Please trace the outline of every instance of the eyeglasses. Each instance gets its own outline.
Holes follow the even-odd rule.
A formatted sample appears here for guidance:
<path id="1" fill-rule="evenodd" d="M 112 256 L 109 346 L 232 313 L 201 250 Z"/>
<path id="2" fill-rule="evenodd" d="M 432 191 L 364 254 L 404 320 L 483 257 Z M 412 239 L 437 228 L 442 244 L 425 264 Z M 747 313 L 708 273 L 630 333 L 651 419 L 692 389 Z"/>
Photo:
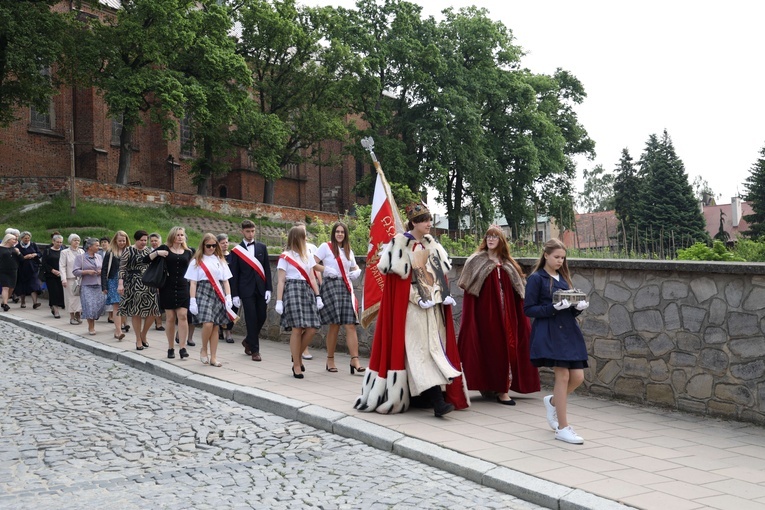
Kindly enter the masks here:
<path id="1" fill-rule="evenodd" d="M 495 235 L 487 235 L 486 238 L 486 240 L 498 240 L 499 238 L 499 236 Z"/>
<path id="2" fill-rule="evenodd" d="M 214 248 L 218 245 L 216 244 L 205 244 L 205 247 L 208 248 Z"/>

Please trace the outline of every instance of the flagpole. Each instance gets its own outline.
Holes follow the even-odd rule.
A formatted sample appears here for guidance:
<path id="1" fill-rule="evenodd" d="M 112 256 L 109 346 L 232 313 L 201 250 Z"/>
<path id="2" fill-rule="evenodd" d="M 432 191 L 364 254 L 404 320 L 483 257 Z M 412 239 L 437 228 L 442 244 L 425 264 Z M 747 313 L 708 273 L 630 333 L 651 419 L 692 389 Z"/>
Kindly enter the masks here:
<path id="1" fill-rule="evenodd" d="M 404 232 L 404 226 L 399 214 L 399 210 L 391 191 L 390 186 L 387 180 L 380 164 L 374 152 L 374 139 L 370 136 L 368 137 L 362 138 L 360 142 L 363 148 L 368 151 L 375 167 L 377 175 L 381 178 L 386 196 L 393 208 L 393 212 L 396 223 L 396 230 L 399 232 Z"/>

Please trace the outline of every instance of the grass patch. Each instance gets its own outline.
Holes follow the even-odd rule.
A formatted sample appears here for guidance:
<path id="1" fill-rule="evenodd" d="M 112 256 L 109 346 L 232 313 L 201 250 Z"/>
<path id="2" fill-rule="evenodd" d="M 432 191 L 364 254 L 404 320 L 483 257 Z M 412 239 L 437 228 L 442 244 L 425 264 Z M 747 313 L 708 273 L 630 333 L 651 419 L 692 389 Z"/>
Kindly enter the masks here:
<path id="1" fill-rule="evenodd" d="M 0 206 L 0 216 L 3 220 L 2 231 L 9 226 L 32 232 L 33 240 L 42 243 L 48 243 L 54 230 L 60 232 L 66 239 L 70 233 L 77 233 L 83 240 L 87 237 L 112 237 L 117 230 L 127 231 L 131 244 L 133 233 L 139 229 L 159 233 L 165 239 L 172 226 L 180 225 L 186 228 L 189 245 L 196 248 L 201 240 L 203 233 L 189 226 L 191 218 L 202 218 L 232 222 L 233 230 L 226 232 L 236 240 L 240 235 L 239 225 L 242 218 L 189 207 L 177 208 L 170 206 L 153 207 L 145 206 L 106 204 L 82 200 L 78 201 L 75 215 L 70 215 L 70 200 L 66 194 L 54 198 L 51 203 L 24 213 L 18 211 L 30 201 L 3 202 Z M 292 225 L 256 218 L 255 223 L 259 225 L 287 228 Z"/>

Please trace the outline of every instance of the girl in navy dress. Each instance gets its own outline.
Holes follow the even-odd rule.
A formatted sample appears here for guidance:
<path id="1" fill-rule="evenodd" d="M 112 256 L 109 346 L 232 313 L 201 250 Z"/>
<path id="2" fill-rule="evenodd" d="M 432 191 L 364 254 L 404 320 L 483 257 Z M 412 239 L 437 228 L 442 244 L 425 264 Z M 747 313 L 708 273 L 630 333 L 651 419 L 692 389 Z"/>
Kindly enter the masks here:
<path id="1" fill-rule="evenodd" d="M 543 253 L 527 281 L 524 304 L 524 313 L 534 319 L 531 331 L 531 339 L 530 356 L 532 364 L 538 367 L 552 367 L 554 372 L 554 393 L 544 398 L 548 423 L 555 432 L 555 439 L 574 444 L 583 444 L 583 439 L 569 426 L 567 418 L 567 396 L 583 383 L 584 377 L 584 368 L 588 367 L 588 356 L 583 336 L 578 324 L 576 318 L 589 305 L 585 300 L 573 305 L 565 299 L 553 305 L 553 293 L 559 290 L 568 290 L 573 288 L 572 282 L 566 260 L 566 246 L 557 239 L 551 239 L 545 244 Z"/>

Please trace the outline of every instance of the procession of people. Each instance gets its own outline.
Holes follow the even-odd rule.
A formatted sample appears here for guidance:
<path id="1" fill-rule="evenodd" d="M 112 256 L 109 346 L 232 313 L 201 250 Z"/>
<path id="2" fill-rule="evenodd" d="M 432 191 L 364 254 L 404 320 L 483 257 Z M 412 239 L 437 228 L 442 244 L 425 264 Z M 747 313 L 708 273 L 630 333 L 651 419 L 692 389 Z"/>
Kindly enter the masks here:
<path id="1" fill-rule="evenodd" d="M 70 234 L 64 247 L 62 234 L 55 232 L 48 247 L 41 251 L 28 233 L 9 228 L 0 247 L 0 280 L 3 311 L 10 310 L 9 302 L 17 298 L 25 309 L 28 296 L 37 310 L 44 287 L 47 291 L 51 313 L 57 319 L 65 309 L 73 326 L 86 321 L 89 335 L 96 335 L 96 322 L 108 313 L 115 340 L 122 341 L 132 325 L 136 351 L 150 348 L 147 334 L 152 325 L 167 332 L 167 359 L 188 360 L 194 326 L 201 330 L 200 362 L 217 368 L 224 365 L 217 357 L 219 339 L 233 343 L 233 324 L 244 318 L 243 352 L 254 362 L 262 362 L 261 337 L 272 295 L 281 330 L 290 333 L 290 375 L 296 379 L 307 379 L 304 361 L 312 357 L 307 350 L 317 332 L 325 327 L 327 356 L 324 368 L 329 373 L 339 372 L 334 358 L 341 329 L 350 358 L 349 375 L 362 375 L 361 394 L 352 405 L 361 412 L 398 413 L 413 407 L 432 409 L 436 418 L 471 407 L 471 390 L 487 400 L 507 406 L 517 405 L 512 395 L 540 392 L 539 366 L 552 368 L 556 380 L 553 393 L 543 399 L 547 420 L 557 439 L 577 445 L 584 442 L 567 421 L 566 397 L 582 383 L 588 356 L 576 318 L 588 305 L 583 299 L 575 303 L 557 298 L 556 291 L 572 289 L 564 245 L 558 240 L 549 241 L 529 278 L 511 255 L 503 229 L 493 224 L 485 231 L 474 254 L 466 260 L 455 286 L 463 291 L 459 326 L 454 322 L 452 309 L 458 305 L 446 276 L 452 269 L 451 256 L 431 233 L 433 218 L 426 204 L 417 201 L 406 206 L 406 231 L 396 234 L 380 251 L 376 268 L 381 276 L 381 294 L 368 366 L 361 364 L 357 329 L 361 312 L 353 283 L 363 274 L 350 247 L 348 226 L 340 221 L 331 226 L 330 239 L 317 248 L 308 242 L 305 225 L 297 224 L 288 231 L 286 247 L 278 257 L 274 283 L 267 246 L 255 240 L 255 224 L 247 219 L 241 223 L 242 240 L 232 248 L 227 234 L 205 233 L 198 247 L 190 249 L 183 226 L 172 227 L 163 245 L 160 235 L 137 230 L 130 246 L 127 233 L 118 230 L 111 239 L 85 238 L 84 243 L 76 233 Z"/>

